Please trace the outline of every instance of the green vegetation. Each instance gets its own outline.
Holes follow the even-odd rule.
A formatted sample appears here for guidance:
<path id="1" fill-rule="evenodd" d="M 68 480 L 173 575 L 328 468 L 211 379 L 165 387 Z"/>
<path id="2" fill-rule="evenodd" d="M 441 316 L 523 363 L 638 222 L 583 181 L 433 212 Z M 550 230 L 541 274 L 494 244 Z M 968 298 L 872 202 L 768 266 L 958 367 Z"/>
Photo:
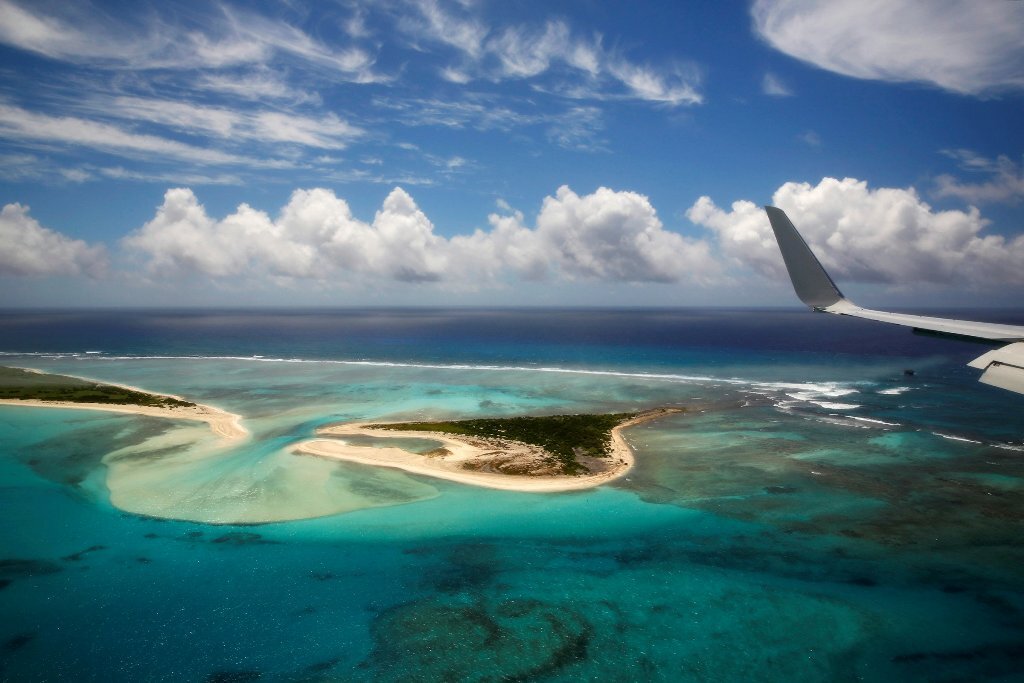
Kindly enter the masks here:
<path id="1" fill-rule="evenodd" d="M 567 415 L 479 419 L 443 422 L 422 422 L 367 425 L 373 429 L 423 431 L 475 437 L 493 440 L 515 441 L 541 447 L 558 460 L 564 473 L 575 474 L 588 470 L 576 460 L 579 456 L 606 457 L 610 455 L 612 429 L 623 422 L 636 417 L 637 413 L 617 413 L 613 414 Z"/>
<path id="2" fill-rule="evenodd" d="M 26 399 L 83 403 L 120 404 L 159 407 L 192 407 L 194 403 L 119 387 L 61 375 L 39 373 L 17 368 L 0 367 L 0 399 Z"/>

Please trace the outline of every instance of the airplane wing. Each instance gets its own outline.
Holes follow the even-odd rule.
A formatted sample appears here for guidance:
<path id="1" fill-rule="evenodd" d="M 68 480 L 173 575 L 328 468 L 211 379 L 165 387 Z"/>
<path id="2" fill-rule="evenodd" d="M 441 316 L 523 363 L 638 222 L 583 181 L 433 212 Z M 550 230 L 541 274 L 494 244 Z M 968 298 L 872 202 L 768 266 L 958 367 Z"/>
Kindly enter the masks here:
<path id="1" fill-rule="evenodd" d="M 988 352 L 968 364 L 984 371 L 980 382 L 1024 394 L 1024 326 L 1010 325 L 940 318 L 865 309 L 855 304 L 844 296 L 809 248 L 784 211 L 772 206 L 765 206 L 766 211 L 796 293 L 805 304 L 817 311 L 863 318 L 911 327 L 917 332 L 994 344 L 1010 342 L 1007 346 Z"/>

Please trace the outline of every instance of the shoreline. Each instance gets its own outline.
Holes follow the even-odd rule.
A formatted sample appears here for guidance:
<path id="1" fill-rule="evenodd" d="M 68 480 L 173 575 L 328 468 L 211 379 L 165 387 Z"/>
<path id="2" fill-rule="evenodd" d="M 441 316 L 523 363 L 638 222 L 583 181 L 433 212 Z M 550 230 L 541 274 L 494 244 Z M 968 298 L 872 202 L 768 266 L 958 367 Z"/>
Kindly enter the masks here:
<path id="1" fill-rule="evenodd" d="M 47 401 L 35 399 L 0 399 L 0 406 L 10 406 L 75 409 L 82 410 L 95 410 L 173 419 L 178 419 L 207 422 L 214 434 L 225 440 L 239 440 L 249 436 L 249 432 L 241 424 L 241 416 L 204 404 L 197 404 L 187 407 L 182 406 L 172 407 L 143 406 L 128 404 L 71 402 L 67 401 Z M 156 396 L 166 396 L 183 400 L 178 397 L 135 389 Z"/>
<path id="2" fill-rule="evenodd" d="M 473 437 L 433 432 L 369 429 L 367 421 L 322 427 L 316 433 L 333 436 L 361 436 L 403 438 L 418 438 L 441 442 L 448 453 L 441 455 L 421 454 L 395 447 L 354 446 L 339 440 L 313 439 L 297 444 L 294 453 L 361 464 L 394 468 L 411 473 L 482 487 L 513 491 L 542 493 L 581 490 L 595 487 L 622 477 L 635 465 L 634 452 L 622 433 L 624 429 L 669 415 L 683 413 L 683 408 L 660 408 L 643 412 L 611 429 L 611 454 L 607 457 L 586 459 L 587 464 L 603 466 L 607 469 L 585 475 L 547 475 L 537 476 L 506 474 L 466 469 L 463 465 L 481 462 L 482 456 L 493 456 L 498 449 L 504 455 L 530 456 L 543 451 L 538 447 L 518 442 L 504 442 L 499 449 L 496 442 Z"/>

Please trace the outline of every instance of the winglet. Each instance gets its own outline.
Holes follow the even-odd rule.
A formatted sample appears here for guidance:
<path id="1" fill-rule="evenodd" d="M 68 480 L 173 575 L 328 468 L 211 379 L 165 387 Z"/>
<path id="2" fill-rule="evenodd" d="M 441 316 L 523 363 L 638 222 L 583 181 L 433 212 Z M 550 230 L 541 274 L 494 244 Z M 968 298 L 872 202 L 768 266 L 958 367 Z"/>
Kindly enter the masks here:
<path id="1" fill-rule="evenodd" d="M 846 299 L 812 252 L 784 211 L 772 206 L 766 206 L 765 208 L 796 293 L 805 304 L 820 311 Z"/>

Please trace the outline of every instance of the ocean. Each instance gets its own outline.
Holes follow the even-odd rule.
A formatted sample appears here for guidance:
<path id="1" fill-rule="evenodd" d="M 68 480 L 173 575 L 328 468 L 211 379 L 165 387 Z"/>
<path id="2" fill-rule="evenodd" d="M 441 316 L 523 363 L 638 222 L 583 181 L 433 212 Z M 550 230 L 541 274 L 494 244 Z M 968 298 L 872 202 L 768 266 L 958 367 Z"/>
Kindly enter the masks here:
<path id="1" fill-rule="evenodd" d="M 1024 397 L 983 385 L 965 364 L 986 347 L 911 334 L 903 328 L 797 310 L 683 309 L 347 309 L 343 310 L 17 311 L 0 312 L 0 364 L 130 384 L 240 413 L 253 438 L 225 446 L 201 423 L 90 411 L 0 406 L 0 681 L 1020 681 L 1024 652 Z M 615 483 L 586 491 L 546 495 L 499 491 L 294 454 L 292 447 L 332 422 L 634 411 L 662 405 L 687 410 L 625 432 L 636 452 L 637 467 Z M 1020 324 L 1024 314 L 1000 313 L 993 320 Z"/>

